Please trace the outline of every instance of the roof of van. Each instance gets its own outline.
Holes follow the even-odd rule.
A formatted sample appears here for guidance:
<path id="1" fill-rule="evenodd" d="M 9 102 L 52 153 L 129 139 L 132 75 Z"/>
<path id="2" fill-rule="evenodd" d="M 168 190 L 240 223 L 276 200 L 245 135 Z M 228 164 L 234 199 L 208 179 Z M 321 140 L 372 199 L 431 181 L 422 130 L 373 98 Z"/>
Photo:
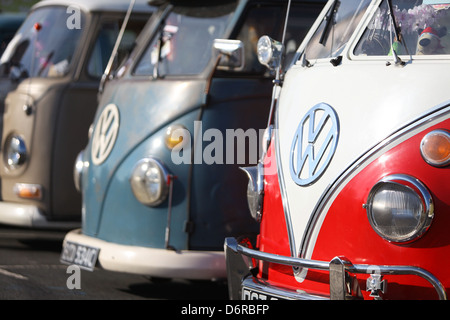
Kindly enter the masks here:
<path id="1" fill-rule="evenodd" d="M 127 11 L 132 0 L 41 0 L 31 8 L 35 8 L 52 5 L 68 6 L 78 6 L 82 10 L 90 12 L 97 11 L 121 12 L 125 12 Z M 133 11 L 154 11 L 154 9 L 148 4 L 148 0 L 135 0 Z"/>

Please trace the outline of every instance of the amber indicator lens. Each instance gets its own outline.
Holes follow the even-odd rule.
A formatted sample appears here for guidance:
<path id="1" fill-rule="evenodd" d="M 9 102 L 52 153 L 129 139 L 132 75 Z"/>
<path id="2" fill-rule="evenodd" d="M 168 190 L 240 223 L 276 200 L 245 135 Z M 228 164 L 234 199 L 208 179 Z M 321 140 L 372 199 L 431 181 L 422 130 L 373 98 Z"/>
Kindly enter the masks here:
<path id="1" fill-rule="evenodd" d="M 422 140 L 420 148 L 422 156 L 427 163 L 434 166 L 441 167 L 450 164 L 450 133 L 446 131 L 442 130 L 436 130 L 427 134 Z"/>
<path id="2" fill-rule="evenodd" d="M 183 142 L 183 133 L 188 131 L 187 130 L 184 126 L 180 125 L 173 125 L 169 127 L 168 127 L 166 131 L 165 142 L 166 146 L 171 150 L 177 146 L 182 147 L 181 143 Z"/>

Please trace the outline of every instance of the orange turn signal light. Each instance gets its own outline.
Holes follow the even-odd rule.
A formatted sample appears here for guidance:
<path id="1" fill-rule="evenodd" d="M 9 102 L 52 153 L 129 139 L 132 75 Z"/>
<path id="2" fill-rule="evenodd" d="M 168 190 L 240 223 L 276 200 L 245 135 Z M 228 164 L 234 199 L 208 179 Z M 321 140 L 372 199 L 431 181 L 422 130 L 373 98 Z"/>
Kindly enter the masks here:
<path id="1" fill-rule="evenodd" d="M 15 184 L 14 189 L 15 194 L 19 197 L 21 198 L 28 199 L 38 200 L 42 199 L 42 189 L 41 185 L 33 184 L 17 183 L 19 184 Z"/>
<path id="2" fill-rule="evenodd" d="M 169 127 L 168 127 L 166 131 L 165 142 L 166 146 L 171 150 L 176 146 L 180 144 L 184 141 L 183 136 L 183 134 L 188 131 L 187 130 L 184 126 L 180 125 L 173 125 Z M 181 147 L 182 145 L 178 146 Z"/>
<path id="3" fill-rule="evenodd" d="M 433 166 L 442 167 L 450 164 L 450 133 L 445 130 L 434 130 L 425 135 L 420 144 L 420 149 L 422 156 L 427 163 Z"/>

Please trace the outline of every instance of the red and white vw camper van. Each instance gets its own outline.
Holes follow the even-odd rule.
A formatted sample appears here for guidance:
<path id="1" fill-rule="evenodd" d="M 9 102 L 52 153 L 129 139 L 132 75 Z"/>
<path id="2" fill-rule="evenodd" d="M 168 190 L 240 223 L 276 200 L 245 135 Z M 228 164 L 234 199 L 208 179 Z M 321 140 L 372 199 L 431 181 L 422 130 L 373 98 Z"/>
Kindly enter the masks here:
<path id="1" fill-rule="evenodd" d="M 446 299 L 450 288 L 450 234 L 447 229 L 450 224 L 450 96 L 446 88 L 450 82 L 450 10 L 446 0 L 330 0 L 297 51 L 296 62 L 275 83 L 272 116 L 269 120 L 265 153 L 257 167 L 245 168 L 249 175 L 248 200 L 253 215 L 260 223 L 260 232 L 256 239 L 244 238 L 227 238 L 225 244 L 231 299 Z M 262 44 L 262 57 L 269 59 L 274 51 Z"/>

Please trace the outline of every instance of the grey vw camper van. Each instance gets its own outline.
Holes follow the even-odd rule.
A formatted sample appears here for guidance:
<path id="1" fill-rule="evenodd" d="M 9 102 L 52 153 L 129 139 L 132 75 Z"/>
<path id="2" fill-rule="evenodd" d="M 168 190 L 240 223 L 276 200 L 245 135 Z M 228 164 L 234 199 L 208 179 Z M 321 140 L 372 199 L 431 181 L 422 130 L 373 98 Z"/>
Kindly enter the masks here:
<path id="1" fill-rule="evenodd" d="M 145 0 L 96 0 L 43 0 L 32 7 L 24 23 L 8 46 L 1 59 L 0 78 L 0 104 L 4 103 L 1 143 L 0 172 L 1 184 L 0 223 L 25 227 L 60 228 L 72 228 L 78 225 L 81 219 L 81 197 L 73 186 L 72 169 L 77 154 L 87 141 L 86 133 L 92 121 L 97 105 L 99 83 L 109 61 L 124 20 L 128 21 L 118 53 L 118 60 L 131 50 L 136 38 L 153 11 Z"/>

